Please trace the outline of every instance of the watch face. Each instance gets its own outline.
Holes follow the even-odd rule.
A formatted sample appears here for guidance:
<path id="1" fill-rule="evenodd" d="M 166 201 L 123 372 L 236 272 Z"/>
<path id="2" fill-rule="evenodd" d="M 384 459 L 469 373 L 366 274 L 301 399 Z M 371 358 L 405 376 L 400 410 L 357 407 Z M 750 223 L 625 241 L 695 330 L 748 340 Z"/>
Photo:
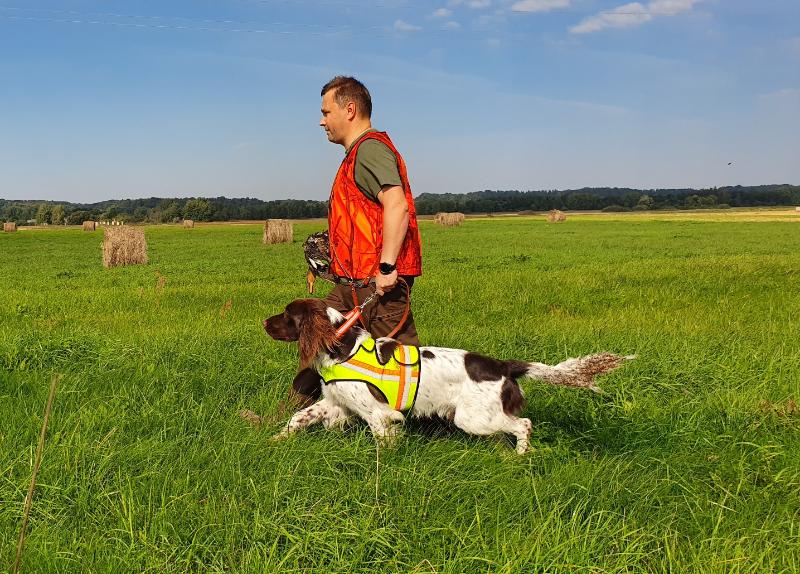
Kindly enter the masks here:
<path id="1" fill-rule="evenodd" d="M 379 268 L 381 273 L 385 275 L 387 275 L 391 273 L 396 269 L 396 265 L 391 264 L 387 263 L 380 263 Z"/>

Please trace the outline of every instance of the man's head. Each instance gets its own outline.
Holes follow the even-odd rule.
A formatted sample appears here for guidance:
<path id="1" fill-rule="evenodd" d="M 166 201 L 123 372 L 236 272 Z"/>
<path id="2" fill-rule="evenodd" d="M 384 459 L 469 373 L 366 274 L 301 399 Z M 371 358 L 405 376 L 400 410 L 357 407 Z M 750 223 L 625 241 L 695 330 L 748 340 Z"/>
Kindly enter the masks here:
<path id="1" fill-rule="evenodd" d="M 347 147 L 358 134 L 371 127 L 370 121 L 372 108 L 371 98 L 369 92 L 365 86 L 355 78 L 343 76 L 336 76 L 323 87 L 321 92 L 322 100 L 321 111 L 322 115 L 319 125 L 324 128 L 330 141 Z"/>

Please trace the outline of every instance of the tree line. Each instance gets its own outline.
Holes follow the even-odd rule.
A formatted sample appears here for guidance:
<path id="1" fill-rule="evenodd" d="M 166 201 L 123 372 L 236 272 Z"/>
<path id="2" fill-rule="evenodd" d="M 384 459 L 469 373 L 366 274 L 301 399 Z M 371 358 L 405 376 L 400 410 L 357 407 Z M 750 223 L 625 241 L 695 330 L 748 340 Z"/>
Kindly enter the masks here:
<path id="1" fill-rule="evenodd" d="M 489 213 L 561 210 L 588 210 L 621 211 L 800 205 L 800 186 L 781 184 L 754 186 L 736 186 L 700 189 L 656 189 L 644 190 L 628 188 L 586 188 L 571 190 L 486 190 L 460 194 L 450 193 L 424 193 L 414 198 L 418 213 L 424 215 L 440 212 Z M 152 198 L 112 200 L 89 204 L 49 201 L 0 199 L 0 220 L 25 224 L 79 225 L 86 220 L 115 220 L 131 223 L 172 223 L 187 219 L 206 221 L 321 218 L 327 215 L 327 201 L 285 200 L 265 201 L 253 198 Z"/>

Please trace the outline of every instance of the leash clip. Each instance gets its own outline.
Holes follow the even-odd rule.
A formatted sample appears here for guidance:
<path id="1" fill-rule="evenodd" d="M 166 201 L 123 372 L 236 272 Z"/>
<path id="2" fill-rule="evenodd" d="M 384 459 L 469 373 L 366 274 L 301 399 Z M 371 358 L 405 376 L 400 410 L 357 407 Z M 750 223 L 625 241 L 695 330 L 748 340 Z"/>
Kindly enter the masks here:
<path id="1" fill-rule="evenodd" d="M 373 291 L 368 297 L 366 297 L 362 303 L 356 306 L 344 316 L 345 321 L 336 331 L 336 338 L 339 339 L 361 318 L 362 312 L 366 305 L 370 303 L 377 295 L 377 291 Z"/>

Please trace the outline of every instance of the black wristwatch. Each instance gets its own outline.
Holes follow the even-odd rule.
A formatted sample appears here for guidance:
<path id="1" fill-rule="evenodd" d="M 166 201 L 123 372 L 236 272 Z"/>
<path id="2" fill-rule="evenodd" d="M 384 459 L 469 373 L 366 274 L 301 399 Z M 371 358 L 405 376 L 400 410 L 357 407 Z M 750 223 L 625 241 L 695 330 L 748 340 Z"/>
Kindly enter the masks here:
<path id="1" fill-rule="evenodd" d="M 392 273 L 396 270 L 396 264 L 392 264 L 384 262 L 379 263 L 379 270 L 382 275 L 388 275 Z"/>

